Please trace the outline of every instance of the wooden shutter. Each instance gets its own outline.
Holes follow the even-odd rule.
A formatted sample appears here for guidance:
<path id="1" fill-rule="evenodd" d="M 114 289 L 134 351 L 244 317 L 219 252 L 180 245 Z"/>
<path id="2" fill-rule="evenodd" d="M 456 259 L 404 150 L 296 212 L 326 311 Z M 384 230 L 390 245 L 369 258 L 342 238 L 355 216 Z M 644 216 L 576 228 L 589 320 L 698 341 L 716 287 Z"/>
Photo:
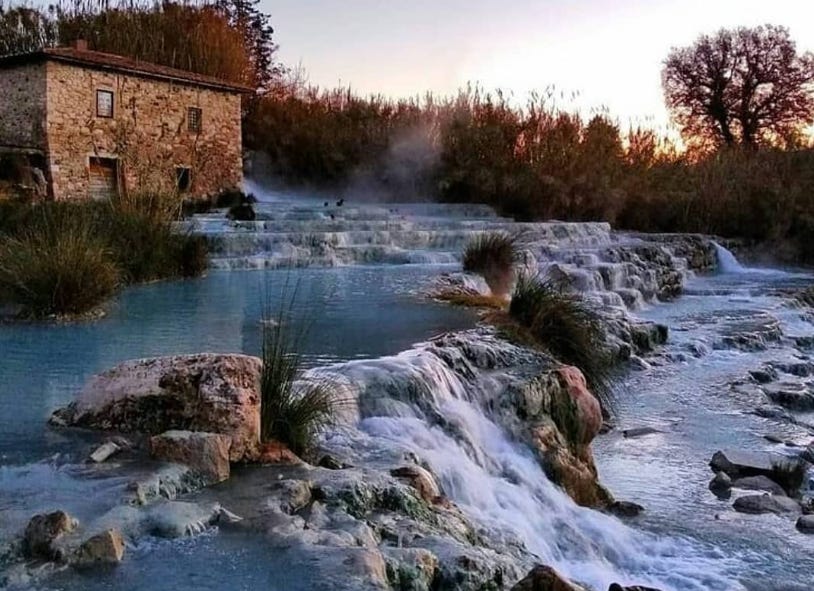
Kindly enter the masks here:
<path id="1" fill-rule="evenodd" d="M 109 200 L 117 194 L 117 160 L 108 158 L 91 158 L 89 168 L 90 176 L 89 181 L 89 190 L 91 198 L 95 200 Z"/>

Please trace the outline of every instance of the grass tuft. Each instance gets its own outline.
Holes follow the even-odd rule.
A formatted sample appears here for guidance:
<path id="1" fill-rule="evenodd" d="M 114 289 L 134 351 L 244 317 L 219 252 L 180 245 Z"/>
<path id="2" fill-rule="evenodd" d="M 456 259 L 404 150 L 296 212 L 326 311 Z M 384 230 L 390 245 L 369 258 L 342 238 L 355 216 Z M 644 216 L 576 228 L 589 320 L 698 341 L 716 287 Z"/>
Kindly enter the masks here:
<path id="1" fill-rule="evenodd" d="M 302 342 L 307 332 L 305 328 L 298 328 L 292 314 L 293 298 L 287 307 L 284 303 L 275 318 L 264 318 L 262 352 L 263 366 L 261 376 L 261 438 L 265 441 L 276 440 L 288 445 L 293 452 L 299 455 L 306 454 L 312 449 L 316 435 L 332 421 L 334 413 L 331 388 L 326 381 L 314 379 L 303 379 L 304 361 L 301 351 Z"/>
<path id="2" fill-rule="evenodd" d="M 470 240 L 464 249 L 462 263 L 464 271 L 480 274 L 486 281 L 492 291 L 496 295 L 507 295 L 514 279 L 514 266 L 519 257 L 518 246 L 518 237 L 504 232 L 487 232 L 479 235 Z"/>
<path id="3" fill-rule="evenodd" d="M 561 288 L 537 276 L 522 275 L 518 278 L 509 308 L 509 315 L 541 346 L 562 363 L 578 367 L 586 378 L 586 382 L 598 399 L 604 411 L 609 412 L 613 409 L 612 373 L 613 360 L 607 349 L 604 328 L 598 312 L 577 295 L 566 292 Z"/>
<path id="4" fill-rule="evenodd" d="M 6 299 L 21 307 L 24 314 L 35 317 L 53 315 L 81 314 L 89 312 L 115 293 L 120 283 L 120 275 L 107 243 L 97 235 L 88 217 L 59 216 L 44 214 L 19 233 L 0 237 L 0 291 Z"/>

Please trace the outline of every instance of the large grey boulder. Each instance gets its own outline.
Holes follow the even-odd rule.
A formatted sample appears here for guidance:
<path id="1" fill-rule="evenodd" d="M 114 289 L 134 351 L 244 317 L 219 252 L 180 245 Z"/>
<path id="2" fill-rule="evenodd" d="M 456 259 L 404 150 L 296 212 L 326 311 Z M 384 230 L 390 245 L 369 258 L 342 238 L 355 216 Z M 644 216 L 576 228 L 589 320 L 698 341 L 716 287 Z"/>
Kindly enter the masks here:
<path id="1" fill-rule="evenodd" d="M 53 413 L 50 423 L 61 426 L 74 426 L 124 432 L 136 432 L 156 435 L 171 430 L 201 431 L 226 435 L 231 438 L 230 461 L 250 459 L 256 454 L 259 441 L 260 405 L 259 382 L 262 362 L 258 358 L 244 355 L 203 353 L 194 355 L 163 357 L 128 361 L 92 378 L 72 404 Z"/>
<path id="2" fill-rule="evenodd" d="M 763 495 L 750 495 L 738 498 L 733 504 L 735 510 L 742 513 L 756 514 L 774 513 L 772 514 L 801 513 L 801 508 L 797 501 L 785 496 L 781 496 L 770 494 Z"/>

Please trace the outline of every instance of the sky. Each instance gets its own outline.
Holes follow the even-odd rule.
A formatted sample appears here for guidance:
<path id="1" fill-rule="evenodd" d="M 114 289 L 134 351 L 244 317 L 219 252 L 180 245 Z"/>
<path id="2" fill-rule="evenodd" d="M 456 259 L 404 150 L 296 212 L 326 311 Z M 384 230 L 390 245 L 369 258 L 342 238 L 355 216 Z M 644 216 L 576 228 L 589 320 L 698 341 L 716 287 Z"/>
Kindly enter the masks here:
<path id="1" fill-rule="evenodd" d="M 576 107 L 584 111 L 606 110 L 622 124 L 643 124 L 661 129 L 669 123 L 660 86 L 661 64 L 671 47 L 689 45 L 699 35 L 722 27 L 751 26 L 768 23 L 788 26 L 800 50 L 814 50 L 814 0 L 351 0 L 261 0 L 261 7 L 271 15 L 279 50 L 278 57 L 285 65 L 302 67 L 311 83 L 321 86 L 349 85 L 361 94 L 380 93 L 394 97 L 411 96 L 429 91 L 447 95 L 473 81 L 489 89 L 500 88 L 512 92 L 515 100 L 524 102 L 531 89 L 555 88 L 553 97 L 560 106 Z"/>

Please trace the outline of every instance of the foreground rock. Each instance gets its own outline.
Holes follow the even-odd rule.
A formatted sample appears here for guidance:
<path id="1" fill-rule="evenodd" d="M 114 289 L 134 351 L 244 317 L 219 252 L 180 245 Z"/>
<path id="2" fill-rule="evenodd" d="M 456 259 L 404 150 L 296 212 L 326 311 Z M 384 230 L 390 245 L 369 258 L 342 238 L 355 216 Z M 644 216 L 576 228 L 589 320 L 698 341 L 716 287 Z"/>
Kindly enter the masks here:
<path id="1" fill-rule="evenodd" d="M 74 426 L 124 432 L 136 432 L 157 435 L 170 430 L 201 431 L 226 435 L 231 439 L 229 458 L 233 462 L 251 459 L 256 455 L 259 438 L 259 380 L 261 361 L 246 355 L 199 354 L 128 361 L 92 378 L 74 402 L 53 414 L 50 423 L 61 426 Z"/>
<path id="2" fill-rule="evenodd" d="M 738 498 L 733 504 L 735 510 L 742 513 L 755 514 L 763 514 L 770 513 L 774 514 L 801 513 L 801 508 L 798 502 L 785 496 L 780 496 L 772 494 L 765 494 L 763 495 L 750 495 Z"/>
<path id="3" fill-rule="evenodd" d="M 759 475 L 761 476 L 754 476 L 741 478 L 734 480 L 731 484 L 732 487 L 748 490 L 755 490 L 764 491 L 779 496 L 786 496 L 785 490 L 777 483 L 765 476 Z"/>
<path id="4" fill-rule="evenodd" d="M 25 556 L 49 561 L 60 561 L 64 559 L 64 550 L 57 545 L 60 539 L 67 534 L 72 533 L 79 523 L 64 511 L 56 511 L 51 513 L 35 515 L 29 522 L 24 533 L 23 544 L 23 552 Z"/>
<path id="5" fill-rule="evenodd" d="M 72 564 L 79 568 L 87 568 L 99 565 L 108 564 L 118 564 L 123 558 L 125 549 L 124 541 L 120 532 L 114 529 L 110 529 L 94 536 L 85 541 L 77 550 L 72 560 Z"/>
<path id="6" fill-rule="evenodd" d="M 154 436 L 149 441 L 150 454 L 153 458 L 170 462 L 175 462 L 188 466 L 199 474 L 204 480 L 206 484 L 214 484 L 228 479 L 230 474 L 230 454 L 231 438 L 226 435 L 211 433 L 183 431 L 168 431 L 160 435 Z"/>

